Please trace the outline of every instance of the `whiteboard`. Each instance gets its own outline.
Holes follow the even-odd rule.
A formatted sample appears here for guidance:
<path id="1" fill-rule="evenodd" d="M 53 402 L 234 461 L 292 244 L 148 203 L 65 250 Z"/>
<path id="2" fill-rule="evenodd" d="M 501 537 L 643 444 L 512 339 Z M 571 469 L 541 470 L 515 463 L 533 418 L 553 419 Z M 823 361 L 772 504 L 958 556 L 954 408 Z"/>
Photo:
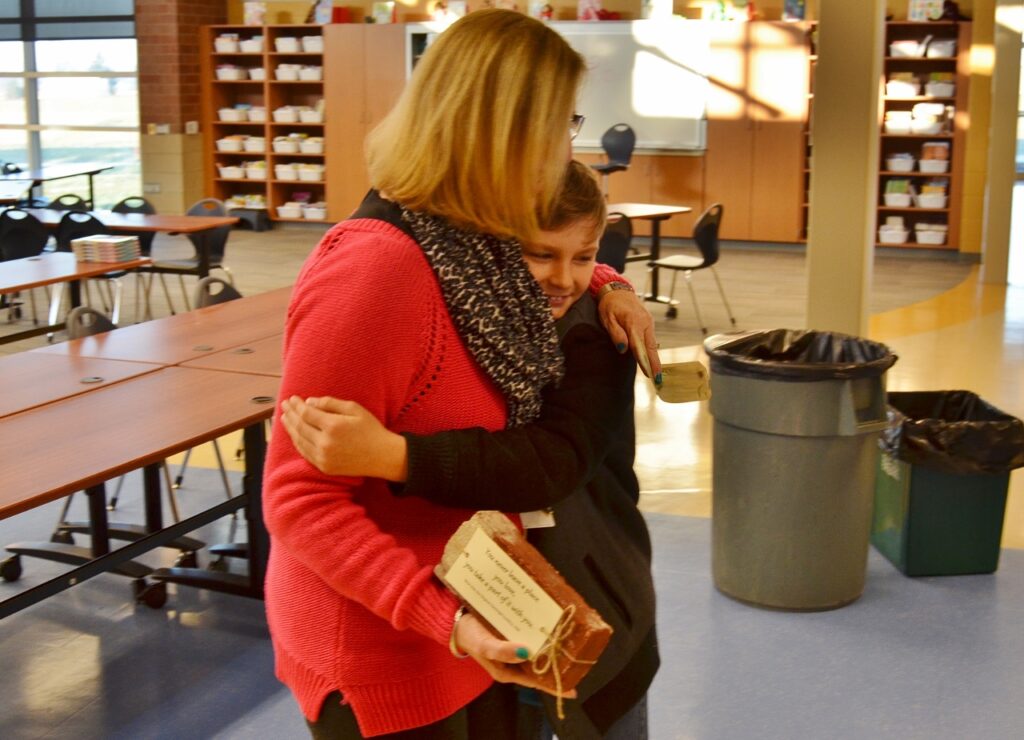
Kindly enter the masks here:
<path id="1" fill-rule="evenodd" d="M 618 123 L 628 123 L 637 135 L 637 149 L 703 151 L 706 147 L 706 105 L 710 51 L 709 36 L 703 22 L 672 17 L 655 20 L 628 21 L 556 22 L 550 24 L 587 60 L 588 70 L 576 109 L 586 117 L 586 123 L 573 145 L 583 148 L 600 148 L 600 138 L 607 129 Z"/>

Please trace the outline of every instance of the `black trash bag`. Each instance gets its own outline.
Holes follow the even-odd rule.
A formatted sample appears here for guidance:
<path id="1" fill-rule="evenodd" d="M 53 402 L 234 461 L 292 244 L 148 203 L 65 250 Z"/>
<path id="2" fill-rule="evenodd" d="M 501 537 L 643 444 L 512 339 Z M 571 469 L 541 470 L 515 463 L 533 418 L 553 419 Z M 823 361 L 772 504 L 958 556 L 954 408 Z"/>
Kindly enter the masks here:
<path id="1" fill-rule="evenodd" d="M 888 394 L 888 426 L 878 441 L 882 450 L 905 462 L 953 474 L 1001 474 L 1024 465 L 1024 422 L 995 408 L 970 391 L 955 390 L 951 391 L 893 392 Z"/>
<path id="2" fill-rule="evenodd" d="M 796 382 L 875 377 L 882 375 L 896 362 L 897 356 L 886 346 L 880 343 L 840 333 L 809 330 L 776 329 L 767 331 L 747 332 L 715 335 L 705 340 L 704 347 L 709 357 L 712 371 L 725 375 Z"/>

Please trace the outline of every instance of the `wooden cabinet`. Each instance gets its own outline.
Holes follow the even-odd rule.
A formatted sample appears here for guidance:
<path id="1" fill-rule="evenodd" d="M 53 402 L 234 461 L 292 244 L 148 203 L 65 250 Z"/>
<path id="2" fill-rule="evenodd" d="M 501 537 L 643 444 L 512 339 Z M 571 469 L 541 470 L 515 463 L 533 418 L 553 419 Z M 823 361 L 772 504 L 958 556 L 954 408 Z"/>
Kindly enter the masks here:
<path id="1" fill-rule="evenodd" d="M 764 22 L 743 23 L 719 22 L 708 23 L 711 39 L 711 57 L 708 100 L 708 130 L 705 169 L 704 204 L 723 203 L 724 211 L 720 234 L 724 239 L 794 242 L 802 240 L 803 219 L 805 142 L 804 129 L 807 107 L 808 54 L 805 23 Z"/>
<path id="2" fill-rule="evenodd" d="M 201 78 L 204 141 L 206 193 L 232 204 L 267 208 L 271 219 L 287 221 L 330 221 L 336 217 L 322 205 L 328 200 L 325 178 L 325 119 L 329 120 L 322 78 L 324 65 L 322 26 L 312 25 L 274 25 L 270 26 L 218 25 L 203 28 Z M 286 203 L 303 203 L 283 209 Z"/>
<path id="3" fill-rule="evenodd" d="M 958 249 L 967 123 L 967 104 L 971 23 L 951 22 L 891 22 L 886 25 L 884 118 L 880 142 L 878 228 L 891 221 L 904 224 L 905 239 L 900 239 L 898 230 L 888 230 L 885 240 L 877 233 L 879 246 L 954 250 Z M 944 195 L 922 198 L 886 192 L 893 189 L 901 190 L 907 185 L 919 194 L 929 186 L 944 188 Z M 945 165 L 941 160 L 921 158 L 936 151 L 948 154 Z M 928 114 L 942 111 L 935 121 Z"/>
<path id="4" fill-rule="evenodd" d="M 405 84 L 409 67 L 406 24 L 333 24 L 325 27 L 325 92 L 329 103 L 326 136 L 329 143 L 327 164 L 328 190 L 328 210 L 338 220 L 343 219 L 357 207 L 369 188 L 364 145 L 367 134 L 375 127 L 393 106 Z"/>

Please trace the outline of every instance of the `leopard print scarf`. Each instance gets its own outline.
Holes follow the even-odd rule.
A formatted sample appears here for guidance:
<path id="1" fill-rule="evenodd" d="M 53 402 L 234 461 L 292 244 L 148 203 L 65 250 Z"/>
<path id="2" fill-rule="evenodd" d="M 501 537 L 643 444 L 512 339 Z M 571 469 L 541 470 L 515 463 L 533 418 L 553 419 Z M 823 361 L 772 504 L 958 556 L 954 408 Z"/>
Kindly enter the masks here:
<path id="1" fill-rule="evenodd" d="M 522 256 L 520 243 L 513 239 L 503 240 L 490 235 L 456 228 L 440 217 L 403 208 L 401 213 L 437 276 L 449 313 L 458 332 L 476 361 L 503 393 L 506 399 L 509 427 L 520 426 L 536 418 L 540 414 L 542 388 L 562 378 L 564 362 L 550 308 L 539 286 L 530 273 Z"/>

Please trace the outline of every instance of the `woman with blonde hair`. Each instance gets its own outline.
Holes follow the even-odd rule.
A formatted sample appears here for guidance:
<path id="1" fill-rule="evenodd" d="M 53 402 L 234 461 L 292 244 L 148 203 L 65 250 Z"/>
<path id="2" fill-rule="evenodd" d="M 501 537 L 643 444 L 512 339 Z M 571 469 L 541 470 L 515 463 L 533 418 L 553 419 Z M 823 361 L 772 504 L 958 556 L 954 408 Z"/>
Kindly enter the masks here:
<path id="1" fill-rule="evenodd" d="M 568 158 L 575 97 L 584 69 L 583 60 L 553 30 L 521 14 L 496 10 L 471 13 L 442 34 L 422 58 L 399 103 L 370 138 L 368 156 L 373 190 L 353 216 L 330 230 L 308 259 L 295 286 L 286 327 L 281 397 L 326 395 L 355 400 L 392 430 L 421 434 L 472 426 L 492 430 L 523 424 L 538 416 L 542 389 L 562 376 L 563 363 L 549 307 L 521 257 L 520 241 L 533 239 L 558 193 Z M 508 683 L 529 683 L 509 665 L 531 657 L 523 647 L 494 638 L 432 575 L 447 539 L 472 512 L 394 496 L 382 479 L 327 476 L 298 455 L 278 419 L 269 449 L 264 490 L 265 517 L 272 543 L 266 582 L 266 602 L 278 677 L 291 688 L 315 737 L 515 738 L 516 697 Z M 625 343 L 623 326 L 637 321 L 650 337 L 650 318 L 629 291 L 609 290 L 600 305 L 613 339 Z M 590 289 L 599 292 L 619 277 L 606 268 L 596 272 Z"/>

